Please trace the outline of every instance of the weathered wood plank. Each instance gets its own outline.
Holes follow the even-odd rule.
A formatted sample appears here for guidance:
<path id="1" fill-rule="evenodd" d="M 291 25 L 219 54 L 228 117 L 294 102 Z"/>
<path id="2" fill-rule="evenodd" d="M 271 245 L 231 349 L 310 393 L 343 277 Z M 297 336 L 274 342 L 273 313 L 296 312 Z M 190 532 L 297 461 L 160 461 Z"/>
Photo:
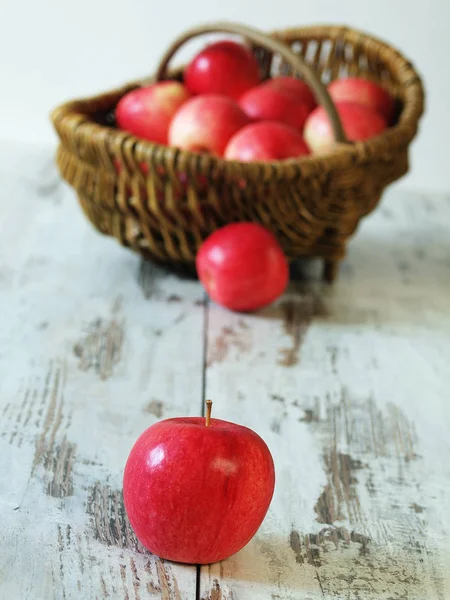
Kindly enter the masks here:
<path id="1" fill-rule="evenodd" d="M 275 495 L 268 517 L 252 542 L 241 552 L 220 564 L 201 569 L 201 599 L 243 600 L 337 598 L 360 599 L 439 599 L 450 598 L 450 521 L 447 504 L 450 493 L 449 441 L 450 411 L 450 283 L 449 198 L 392 194 L 365 224 L 353 243 L 339 280 L 331 289 L 315 283 L 295 283 L 279 304 L 256 315 L 238 316 L 212 305 L 208 314 L 206 394 L 215 401 L 215 415 L 251 426 L 265 438 L 274 455 L 277 477 Z"/>
<path id="2" fill-rule="evenodd" d="M 200 286 L 169 277 L 120 248 L 114 241 L 95 235 L 83 217 L 70 190 L 60 183 L 50 157 L 40 158 L 30 153 L 1 157 L 0 238 L 0 514 L 0 597 L 12 599 L 85 599 L 104 598 L 192 600 L 196 592 L 196 568 L 166 563 L 144 551 L 139 545 L 125 517 L 121 491 L 123 466 L 132 444 L 145 427 L 160 418 L 186 414 L 196 415 L 201 409 L 204 311 Z"/>
<path id="3" fill-rule="evenodd" d="M 257 537 L 238 555 L 201 571 L 200 598 L 212 600 L 312 599 L 319 598 L 442 599 L 450 596 L 450 522 L 447 509 L 450 489 L 449 443 L 450 273 L 448 230 L 450 204 L 447 198 L 392 194 L 356 237 L 338 283 L 330 289 L 314 283 L 295 284 L 279 303 L 257 315 L 234 315 L 211 305 L 208 316 L 206 392 L 215 400 L 215 415 L 251 425 L 268 441 L 276 460 L 277 484 L 273 505 Z M 59 182 L 50 156 L 8 151 L 0 154 L 2 193 L 0 197 L 0 505 L 0 598 L 130 598 L 195 599 L 196 568 L 165 563 L 141 550 L 127 522 L 120 492 L 123 463 L 134 439 L 153 420 L 201 411 L 204 312 L 199 285 L 168 277 L 90 230 L 67 188 Z"/>

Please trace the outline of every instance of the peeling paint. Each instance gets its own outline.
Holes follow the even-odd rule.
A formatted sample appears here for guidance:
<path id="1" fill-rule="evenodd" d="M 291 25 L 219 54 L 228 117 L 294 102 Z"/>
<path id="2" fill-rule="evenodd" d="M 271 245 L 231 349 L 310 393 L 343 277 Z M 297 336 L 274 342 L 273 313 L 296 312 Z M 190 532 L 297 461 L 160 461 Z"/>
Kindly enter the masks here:
<path id="1" fill-rule="evenodd" d="M 298 364 L 300 359 L 300 351 L 309 327 L 313 321 L 315 317 L 323 317 L 328 314 L 325 309 L 321 299 L 311 290 L 307 290 L 303 294 L 299 294 L 294 300 L 288 300 L 281 303 L 280 307 L 283 325 L 285 333 L 291 338 L 291 347 L 280 348 L 278 364 L 287 367 L 292 367 Z"/>
<path id="2" fill-rule="evenodd" d="M 214 578 L 211 586 L 209 590 L 205 594 L 201 596 L 201 600 L 237 600 L 236 596 L 231 589 L 228 588 L 228 586 L 223 586 L 219 583 L 218 579 Z"/>
<path id="3" fill-rule="evenodd" d="M 92 370 L 97 373 L 102 380 L 106 380 L 112 376 L 114 369 L 119 363 L 121 359 L 121 353 L 124 340 L 124 322 L 119 320 L 113 319 L 106 321 L 99 318 L 92 321 L 88 326 L 85 333 L 79 342 L 75 344 L 73 350 L 74 354 L 79 360 L 79 368 L 83 371 L 88 371 Z"/>
<path id="4" fill-rule="evenodd" d="M 153 398 L 146 406 L 144 410 L 146 412 L 151 414 L 160 419 L 163 415 L 163 411 L 164 405 L 162 401 Z"/>
<path id="5" fill-rule="evenodd" d="M 208 352 L 207 366 L 209 367 L 216 363 L 220 363 L 224 361 L 228 355 L 231 349 L 234 349 L 241 355 L 249 353 L 253 345 L 251 335 L 246 329 L 241 327 L 237 331 L 235 328 L 226 326 L 222 328 L 221 333 L 212 342 Z"/>
<path id="6" fill-rule="evenodd" d="M 418 502 L 411 503 L 411 518 L 404 515 L 400 504 L 390 502 L 396 519 L 385 523 L 382 519 L 377 523 L 376 540 L 370 540 L 365 531 L 367 518 L 375 519 L 367 507 L 363 510 L 358 491 L 365 487 L 373 504 L 372 509 L 376 515 L 379 494 L 385 499 L 387 488 L 394 499 L 405 494 L 403 488 L 420 489 L 420 481 L 413 478 L 410 468 L 411 462 L 420 460 L 417 451 L 417 436 L 414 427 L 400 408 L 389 402 L 383 411 L 379 409 L 372 398 L 360 401 L 352 399 L 347 390 L 343 390 L 341 401 L 335 404 L 328 400 L 324 412 L 325 418 L 320 420 L 306 419 L 311 431 L 323 447 L 323 463 L 327 481 L 314 507 L 318 522 L 329 525 L 316 534 L 291 533 L 290 546 L 297 562 L 308 562 L 318 568 L 318 578 L 325 595 L 353 598 L 390 598 L 398 600 L 411 596 L 421 598 L 425 577 L 439 598 L 442 587 L 442 575 L 435 574 L 430 580 L 430 568 L 435 562 L 436 558 L 426 544 L 426 524 L 421 520 L 423 508 Z M 382 465 L 383 473 L 397 473 L 389 482 L 379 481 L 380 472 L 376 465 Z M 353 524 L 354 530 L 336 526 L 339 521 Z M 397 551 L 391 555 L 391 545 L 395 545 Z"/>
<path id="7" fill-rule="evenodd" d="M 73 470 L 76 454 L 76 445 L 68 442 L 65 435 L 61 443 L 49 452 L 48 459 L 48 467 L 52 474 L 51 479 L 48 483 L 47 488 L 47 492 L 50 496 L 62 498 L 73 495 L 74 491 L 73 482 Z"/>
<path id="8" fill-rule="evenodd" d="M 86 512 L 91 518 L 93 538 L 108 546 L 116 546 L 122 548 L 128 548 L 140 552 L 145 552 L 133 532 L 126 515 L 125 510 L 122 491 L 111 489 L 109 486 L 98 483 L 90 490 L 86 506 Z"/>

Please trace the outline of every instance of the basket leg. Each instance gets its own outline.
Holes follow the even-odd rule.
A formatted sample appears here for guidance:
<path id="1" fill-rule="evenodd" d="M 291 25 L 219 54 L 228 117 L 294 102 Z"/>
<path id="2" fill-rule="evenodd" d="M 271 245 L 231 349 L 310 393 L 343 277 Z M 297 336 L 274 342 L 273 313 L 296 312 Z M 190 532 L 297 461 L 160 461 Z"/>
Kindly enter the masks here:
<path id="1" fill-rule="evenodd" d="M 338 273 L 339 266 L 340 260 L 338 259 L 325 259 L 323 269 L 323 278 L 327 283 L 331 283 L 335 280 Z"/>

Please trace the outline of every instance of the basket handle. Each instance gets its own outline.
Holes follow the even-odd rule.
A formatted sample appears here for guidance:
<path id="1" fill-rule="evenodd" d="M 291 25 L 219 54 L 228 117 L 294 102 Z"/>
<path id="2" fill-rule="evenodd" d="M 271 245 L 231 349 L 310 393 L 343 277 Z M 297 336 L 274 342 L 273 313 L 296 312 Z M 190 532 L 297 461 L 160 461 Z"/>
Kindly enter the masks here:
<path id="1" fill-rule="evenodd" d="M 268 35 L 255 29 L 240 24 L 223 22 L 213 23 L 214 24 L 201 25 L 184 32 L 171 44 L 161 59 L 155 77 L 157 82 L 166 78 L 168 64 L 179 48 L 191 39 L 209 33 L 226 33 L 239 35 L 263 47 L 281 55 L 291 66 L 295 72 L 300 73 L 313 92 L 316 99 L 324 108 L 330 120 L 336 142 L 341 143 L 348 143 L 336 108 L 326 88 L 315 71 L 305 61 L 302 57 L 294 53 L 288 46 Z"/>

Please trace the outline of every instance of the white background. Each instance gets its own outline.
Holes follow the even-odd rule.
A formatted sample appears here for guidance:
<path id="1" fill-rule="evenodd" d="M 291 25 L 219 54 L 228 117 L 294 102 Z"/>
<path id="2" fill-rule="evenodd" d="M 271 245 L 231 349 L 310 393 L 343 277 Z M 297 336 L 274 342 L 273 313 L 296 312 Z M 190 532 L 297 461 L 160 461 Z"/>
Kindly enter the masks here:
<path id="1" fill-rule="evenodd" d="M 402 183 L 403 188 L 425 190 L 450 191 L 450 165 L 447 145 L 450 138 L 450 2 L 446 0 L 380 0 L 371 3 L 361 0 L 226 0 L 215 6 L 211 0 L 127 0 L 78 0 L 72 3 L 61 0 L 0 0 L 0 72 L 2 80 L 0 99 L 0 139 L 25 141 L 31 143 L 55 144 L 55 138 L 47 116 L 52 107 L 67 99 L 103 91 L 152 72 L 160 55 L 171 40 L 186 28 L 197 23 L 221 19 L 240 21 L 266 30 L 315 23 L 342 23 L 367 30 L 395 45 L 412 60 L 423 76 L 427 92 L 427 112 L 412 153 L 413 171 Z"/>

